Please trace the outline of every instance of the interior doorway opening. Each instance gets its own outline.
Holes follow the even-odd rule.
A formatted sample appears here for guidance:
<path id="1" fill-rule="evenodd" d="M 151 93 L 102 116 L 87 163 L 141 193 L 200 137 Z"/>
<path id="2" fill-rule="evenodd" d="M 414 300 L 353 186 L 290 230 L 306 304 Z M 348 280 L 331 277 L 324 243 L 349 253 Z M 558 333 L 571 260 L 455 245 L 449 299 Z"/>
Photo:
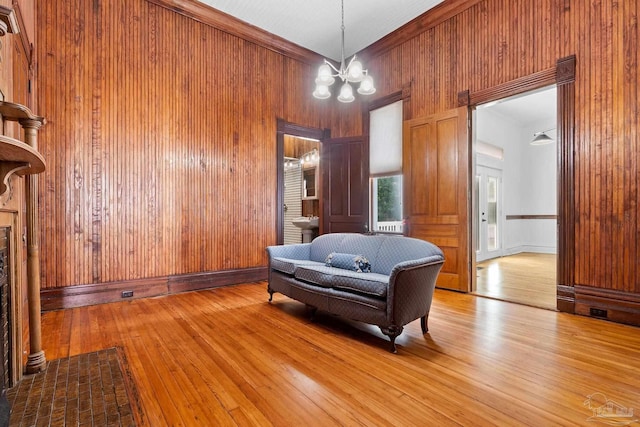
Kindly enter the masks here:
<path id="1" fill-rule="evenodd" d="M 557 188 L 558 170 L 556 134 L 557 122 L 557 94 L 555 85 L 507 98 L 478 105 L 473 112 L 473 162 L 474 183 L 471 226 L 473 231 L 472 291 L 478 295 L 551 309 L 556 307 L 558 237 L 557 232 Z"/>
<path id="2" fill-rule="evenodd" d="M 276 231 L 277 245 L 299 243 L 323 233 L 320 217 L 322 210 L 321 166 L 322 142 L 330 137 L 330 130 L 302 126 L 277 118 L 276 151 L 277 188 L 276 193 L 277 206 L 276 213 Z M 294 225 L 295 220 L 304 217 L 315 220 L 308 224 Z"/>
<path id="3" fill-rule="evenodd" d="M 284 134 L 284 221 L 283 225 L 284 235 L 283 244 L 292 244 L 303 243 L 311 240 L 318 235 L 320 211 L 319 196 L 320 192 L 319 177 L 321 172 L 320 157 L 320 141 L 314 139 L 298 137 L 294 135 Z M 313 224 L 302 224 L 304 228 L 301 228 L 299 218 L 317 219 Z"/>

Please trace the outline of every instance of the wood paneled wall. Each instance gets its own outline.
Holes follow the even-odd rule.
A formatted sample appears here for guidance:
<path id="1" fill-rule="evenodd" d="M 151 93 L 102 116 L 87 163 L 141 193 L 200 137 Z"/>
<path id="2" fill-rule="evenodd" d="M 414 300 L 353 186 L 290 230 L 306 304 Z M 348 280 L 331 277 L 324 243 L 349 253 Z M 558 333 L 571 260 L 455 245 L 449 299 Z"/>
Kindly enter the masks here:
<path id="1" fill-rule="evenodd" d="M 275 242 L 275 117 L 315 128 L 330 128 L 333 137 L 362 135 L 362 104 L 319 103 L 310 96 L 316 65 L 228 34 L 160 5 L 171 0 L 93 1 L 37 0 L 38 113 L 50 120 L 39 140 L 49 166 L 42 187 L 42 224 L 43 284 L 46 288 L 265 265 L 264 246 Z M 443 7 L 416 20 L 360 54 L 377 82 L 376 99 L 401 90 L 410 83 L 409 119 L 455 108 L 459 91 L 477 92 L 555 66 L 557 59 L 573 54 L 577 56 L 575 140 L 575 284 L 605 290 L 640 294 L 638 181 L 640 177 L 638 162 L 638 6 L 636 1 L 504 0 L 447 0 Z"/>
<path id="2" fill-rule="evenodd" d="M 311 101 L 315 67 L 244 40 L 153 2 L 142 0 L 121 1 L 37 0 L 38 112 L 49 120 L 40 137 L 40 148 L 49 165 L 41 180 L 42 267 L 44 289 L 211 271 L 234 270 L 266 265 L 265 246 L 275 243 L 276 153 L 276 117 L 307 126 L 327 127 L 328 110 Z"/>
<path id="3" fill-rule="evenodd" d="M 640 293 L 640 244 L 638 224 L 640 220 L 638 185 L 640 178 L 638 136 L 639 127 L 638 102 L 640 95 L 638 68 L 638 15 L 640 7 L 637 1 L 501 0 L 469 1 L 471 6 L 432 26 L 428 17 L 423 17 L 371 47 L 362 55 L 376 79 L 379 97 L 401 90 L 403 84 L 412 83 L 410 103 L 413 118 L 457 107 L 457 93 L 464 90 L 476 92 L 540 71 L 552 68 L 558 59 L 574 54 L 577 58 L 575 94 L 575 161 L 573 165 L 576 227 L 571 230 L 575 252 L 575 284 L 608 291 L 635 294 Z"/>

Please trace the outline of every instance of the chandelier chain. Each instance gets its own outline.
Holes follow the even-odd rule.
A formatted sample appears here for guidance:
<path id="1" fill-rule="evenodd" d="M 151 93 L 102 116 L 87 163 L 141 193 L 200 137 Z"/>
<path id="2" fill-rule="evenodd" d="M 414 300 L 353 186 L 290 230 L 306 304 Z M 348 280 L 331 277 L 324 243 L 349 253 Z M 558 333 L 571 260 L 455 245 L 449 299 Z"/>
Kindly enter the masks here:
<path id="1" fill-rule="evenodd" d="M 342 21 L 341 30 L 341 61 L 340 70 L 343 71 L 345 66 L 345 52 L 344 39 L 345 39 L 344 35 L 345 31 L 344 18 L 344 0 L 341 0 Z"/>

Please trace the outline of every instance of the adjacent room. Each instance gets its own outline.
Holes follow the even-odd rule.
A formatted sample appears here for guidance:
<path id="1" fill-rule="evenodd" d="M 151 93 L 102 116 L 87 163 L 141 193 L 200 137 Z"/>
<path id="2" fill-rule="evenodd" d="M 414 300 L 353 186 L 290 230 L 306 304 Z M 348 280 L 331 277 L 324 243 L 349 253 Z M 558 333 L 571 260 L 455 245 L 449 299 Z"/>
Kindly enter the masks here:
<path id="1" fill-rule="evenodd" d="M 2 320 L 0 425 L 253 426 L 633 425 L 640 422 L 635 409 L 640 401 L 640 204 L 638 30 L 636 1 L 386 0 L 275 1 L 221 0 L 0 0 L 0 316 Z"/>
<path id="2" fill-rule="evenodd" d="M 473 214 L 473 235 L 475 239 L 476 282 L 473 288 L 476 294 L 555 310 L 556 305 L 557 223 L 557 151 L 556 138 L 557 116 L 556 112 L 557 98 L 556 88 L 553 86 L 476 106 L 473 123 L 475 130 L 475 172 Z"/>

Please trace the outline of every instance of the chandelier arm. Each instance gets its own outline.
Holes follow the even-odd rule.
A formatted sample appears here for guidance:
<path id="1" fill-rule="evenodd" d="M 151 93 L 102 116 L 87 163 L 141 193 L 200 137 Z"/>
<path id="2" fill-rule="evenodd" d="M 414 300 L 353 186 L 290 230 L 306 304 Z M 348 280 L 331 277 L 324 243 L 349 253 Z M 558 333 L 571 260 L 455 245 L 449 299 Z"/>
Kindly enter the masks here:
<path id="1" fill-rule="evenodd" d="M 339 74 L 333 75 L 331 76 L 333 77 L 335 77 L 339 76 L 340 70 L 334 66 L 331 62 L 326 59 L 324 59 L 324 63 L 328 65 L 337 73 Z"/>

